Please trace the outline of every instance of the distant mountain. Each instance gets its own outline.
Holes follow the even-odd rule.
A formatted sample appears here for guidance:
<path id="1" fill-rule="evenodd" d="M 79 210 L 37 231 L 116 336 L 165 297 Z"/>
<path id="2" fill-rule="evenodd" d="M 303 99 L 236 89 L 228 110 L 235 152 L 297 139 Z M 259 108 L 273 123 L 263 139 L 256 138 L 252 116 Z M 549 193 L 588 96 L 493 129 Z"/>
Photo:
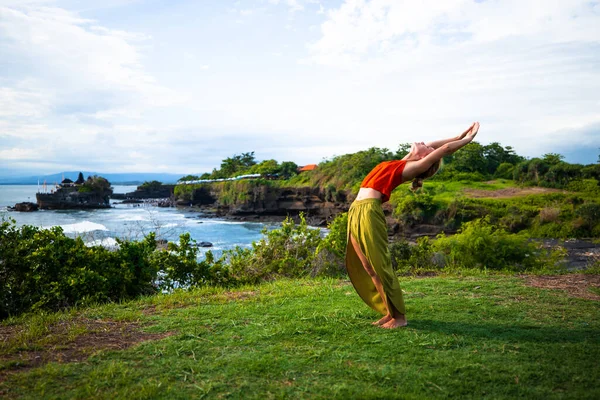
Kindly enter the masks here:
<path id="1" fill-rule="evenodd" d="M 105 178 L 112 184 L 134 184 L 138 185 L 146 181 L 150 181 L 155 180 L 164 183 L 176 183 L 177 180 L 188 174 L 150 173 L 102 173 L 85 171 L 81 171 L 85 178 L 95 175 L 101 176 Z M 45 180 L 47 184 L 60 183 L 63 179 L 68 178 L 74 181 L 76 180 L 80 171 L 66 171 L 56 174 L 35 176 L 6 178 L 6 177 L 0 178 L 0 185 L 15 184 L 32 184 L 43 183 Z"/>

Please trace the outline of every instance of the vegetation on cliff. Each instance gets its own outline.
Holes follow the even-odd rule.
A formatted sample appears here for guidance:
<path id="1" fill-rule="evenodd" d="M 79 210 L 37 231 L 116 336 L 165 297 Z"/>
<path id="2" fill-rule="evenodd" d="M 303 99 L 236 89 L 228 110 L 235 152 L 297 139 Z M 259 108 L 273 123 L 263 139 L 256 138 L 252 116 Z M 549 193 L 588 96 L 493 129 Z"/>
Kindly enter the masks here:
<path id="1" fill-rule="evenodd" d="M 89 176 L 83 183 L 79 184 L 77 182 L 79 182 L 81 177 L 75 182 L 75 188 L 76 186 L 79 193 L 91 193 L 102 199 L 108 199 L 113 192 L 110 182 L 106 178 L 99 176 L 95 175 L 93 176 Z"/>
<path id="2" fill-rule="evenodd" d="M 533 237 L 600 237 L 600 164 L 583 165 L 566 163 L 560 154 L 551 153 L 528 160 L 516 154 L 512 147 L 493 143 L 485 146 L 474 142 L 445 159 L 441 171 L 426 183 L 423 189 L 416 193 L 410 192 L 405 184 L 393 191 L 390 201 L 393 211 L 392 215 L 402 233 L 423 224 L 434 225 L 447 232 L 457 231 L 463 223 L 489 216 L 492 224 L 513 233 L 524 232 Z M 260 179 L 192 185 L 178 185 L 174 191 L 177 198 L 194 203 L 211 191 L 212 200 L 222 206 L 232 207 L 251 203 L 261 199 L 265 192 L 261 187 L 288 189 L 307 187 L 320 188 L 319 198 L 324 202 L 341 202 L 352 199 L 364 177 L 374 166 L 383 161 L 401 158 L 409 152 L 410 144 L 400 144 L 395 152 L 380 147 L 334 157 L 321 162 L 315 170 L 303 172 L 288 179 L 272 180 Z M 211 176 L 219 176 L 224 172 L 248 172 L 258 165 L 252 152 L 224 159 L 220 170 L 215 170 Z M 545 190 L 527 190 L 533 187 L 539 187 Z"/>
<path id="3" fill-rule="evenodd" d="M 231 178 L 242 175 L 255 174 L 259 174 L 263 176 L 275 176 L 280 178 L 287 179 L 297 174 L 298 165 L 290 161 L 285 161 L 280 164 L 274 159 L 265 160 L 258 162 L 255 157 L 254 152 L 249 152 L 238 155 L 234 155 L 225 159 L 221 162 L 220 168 L 214 168 L 211 173 L 205 173 L 199 176 L 195 175 L 188 175 L 179 179 L 180 182 L 191 181 L 202 179 L 216 179 Z"/>

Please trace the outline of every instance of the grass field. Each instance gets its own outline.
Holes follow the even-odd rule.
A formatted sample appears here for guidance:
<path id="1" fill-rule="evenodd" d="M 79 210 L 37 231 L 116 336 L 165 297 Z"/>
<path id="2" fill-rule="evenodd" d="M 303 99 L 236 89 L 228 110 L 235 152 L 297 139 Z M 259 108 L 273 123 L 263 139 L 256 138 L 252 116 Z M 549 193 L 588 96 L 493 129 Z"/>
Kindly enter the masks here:
<path id="1" fill-rule="evenodd" d="M 600 399 L 600 302 L 574 297 L 563 291 L 529 287 L 523 278 L 506 276 L 447 276 L 430 278 L 400 278 L 406 297 L 409 327 L 389 331 L 369 325 L 379 317 L 360 301 L 349 282 L 341 280 L 284 280 L 229 291 L 211 288 L 146 298 L 135 302 L 90 308 L 61 314 L 31 315 L 0 324 L 0 398 L 128 398 L 257 398 L 344 398 L 487 398 Z M 598 288 L 588 289 L 593 298 Z"/>

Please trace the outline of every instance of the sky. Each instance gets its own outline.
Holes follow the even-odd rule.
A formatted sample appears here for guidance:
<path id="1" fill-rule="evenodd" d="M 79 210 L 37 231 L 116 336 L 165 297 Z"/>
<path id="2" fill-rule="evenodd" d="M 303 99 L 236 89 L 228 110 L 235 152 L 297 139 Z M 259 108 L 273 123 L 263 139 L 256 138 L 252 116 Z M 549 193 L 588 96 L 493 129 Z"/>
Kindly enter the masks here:
<path id="1" fill-rule="evenodd" d="M 231 155 L 254 151 L 257 160 L 291 161 L 303 165 L 374 147 L 396 150 L 401 143 L 455 136 L 476 120 L 482 124 L 476 140 L 483 144 L 498 142 L 529 158 L 551 152 L 563 154 L 568 162 L 595 163 L 600 155 L 600 1 L 560 0 L 238 0 L 0 0 L 0 176 L 22 176 L 66 171 L 208 173 Z"/>

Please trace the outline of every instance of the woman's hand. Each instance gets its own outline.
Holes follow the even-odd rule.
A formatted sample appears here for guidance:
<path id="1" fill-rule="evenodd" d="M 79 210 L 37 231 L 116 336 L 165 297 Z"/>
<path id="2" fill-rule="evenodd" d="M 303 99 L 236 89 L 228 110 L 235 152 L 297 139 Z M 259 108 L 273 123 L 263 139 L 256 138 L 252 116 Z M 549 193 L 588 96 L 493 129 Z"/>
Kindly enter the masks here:
<path id="1" fill-rule="evenodd" d="M 472 130 L 476 123 L 474 122 L 471 126 L 456 138 L 456 140 L 461 140 L 461 139 L 465 138 L 466 135 Z"/>
<path id="2" fill-rule="evenodd" d="M 479 122 L 475 122 L 471 127 L 469 131 L 467 131 L 466 135 L 470 140 L 471 141 L 474 139 L 478 132 L 480 126 Z"/>

